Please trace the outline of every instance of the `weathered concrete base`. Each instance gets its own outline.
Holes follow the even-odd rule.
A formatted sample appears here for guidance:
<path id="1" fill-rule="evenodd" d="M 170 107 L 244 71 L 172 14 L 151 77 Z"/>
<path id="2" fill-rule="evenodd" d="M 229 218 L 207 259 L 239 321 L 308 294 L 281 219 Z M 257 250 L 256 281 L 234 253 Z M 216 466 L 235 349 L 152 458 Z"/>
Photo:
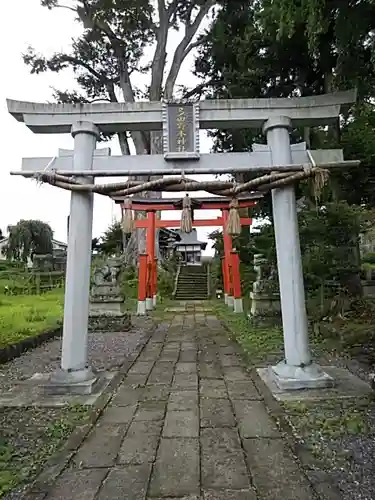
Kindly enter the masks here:
<path id="1" fill-rule="evenodd" d="M 303 390 L 287 390 L 279 387 L 276 382 L 275 378 L 270 367 L 257 369 L 257 371 L 260 377 L 267 386 L 277 400 L 282 401 L 307 400 L 319 400 L 339 398 L 339 399 L 363 397 L 373 393 L 371 386 L 356 376 L 346 369 L 329 366 L 322 367 L 323 372 L 334 381 L 334 386 L 326 386 L 322 391 L 322 387 L 318 388 L 306 388 Z"/>
<path id="2" fill-rule="evenodd" d="M 311 389 L 331 387 L 334 385 L 334 379 L 331 377 L 321 369 L 319 365 L 312 363 L 308 366 L 304 367 L 299 367 L 288 365 L 284 360 L 275 365 L 270 368 L 270 373 L 279 388 L 283 390 L 290 390 Z"/>
<path id="3" fill-rule="evenodd" d="M 224 302 L 227 306 L 228 304 L 228 297 L 229 299 L 228 294 L 225 293 L 224 296 Z"/>
<path id="4" fill-rule="evenodd" d="M 237 313 L 243 313 L 243 299 L 241 298 L 234 298 L 233 301 L 234 312 Z"/>
<path id="5" fill-rule="evenodd" d="M 18 407 L 29 406 L 52 407 L 60 407 L 72 404 L 89 405 L 94 405 L 97 400 L 101 395 L 116 374 L 116 372 L 99 372 L 95 374 L 93 379 L 74 383 L 71 381 L 63 386 L 62 383 L 56 385 L 56 381 L 51 381 L 51 374 L 47 373 L 36 373 L 29 379 L 24 382 L 17 384 L 12 390 L 5 393 L 0 393 L 0 407 Z"/>
<path id="6" fill-rule="evenodd" d="M 138 301 L 137 308 L 137 315 L 142 316 L 146 315 L 146 301 Z"/>
<path id="7" fill-rule="evenodd" d="M 233 296 L 228 295 L 227 302 L 228 307 L 233 308 L 234 304 L 234 300 Z"/>
<path id="8" fill-rule="evenodd" d="M 148 311 L 152 311 L 153 309 L 153 298 L 146 298 L 146 310 Z"/>
<path id="9" fill-rule="evenodd" d="M 38 373 L 31 377 L 30 381 L 35 381 L 47 395 L 88 395 L 92 394 L 100 378 L 90 368 L 82 370 L 69 372 L 60 370 L 51 374 L 43 374 Z"/>

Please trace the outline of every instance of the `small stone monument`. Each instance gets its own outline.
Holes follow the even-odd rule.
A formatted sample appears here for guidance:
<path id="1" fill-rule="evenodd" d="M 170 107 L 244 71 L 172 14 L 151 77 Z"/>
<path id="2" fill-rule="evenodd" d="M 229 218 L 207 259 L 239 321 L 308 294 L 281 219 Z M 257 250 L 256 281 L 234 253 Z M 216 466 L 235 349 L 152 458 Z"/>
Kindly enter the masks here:
<path id="1" fill-rule="evenodd" d="M 90 299 L 90 330 L 110 330 L 118 331 L 130 328 L 130 316 L 125 311 L 124 301 L 120 291 L 119 278 L 121 267 L 120 259 L 108 259 L 102 266 L 95 267 Z"/>
<path id="2" fill-rule="evenodd" d="M 263 317 L 271 317 L 280 316 L 281 310 L 280 296 L 276 268 L 268 263 L 262 254 L 254 254 L 254 268 L 257 274 L 256 280 L 253 284 L 253 290 L 250 294 L 251 302 L 251 316 L 260 318 Z"/>

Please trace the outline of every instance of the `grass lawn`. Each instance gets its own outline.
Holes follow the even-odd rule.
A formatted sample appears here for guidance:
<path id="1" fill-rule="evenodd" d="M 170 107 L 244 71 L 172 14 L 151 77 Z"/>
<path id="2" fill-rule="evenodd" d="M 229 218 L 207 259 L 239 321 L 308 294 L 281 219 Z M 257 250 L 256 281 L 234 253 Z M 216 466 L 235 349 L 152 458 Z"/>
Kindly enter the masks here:
<path id="1" fill-rule="evenodd" d="M 31 336 L 35 335 L 56 327 L 63 316 L 63 304 L 64 294 L 63 289 L 56 289 L 41 295 L 20 295 L 10 296 L 0 295 L 0 348 L 13 344 Z"/>
<path id="2" fill-rule="evenodd" d="M 232 335 L 231 335 L 242 347 L 250 364 L 254 365 L 266 363 L 271 358 L 276 356 L 281 357 L 283 350 L 283 337 L 281 328 L 277 326 L 269 326 L 255 325 L 251 324 L 245 314 L 236 314 L 222 302 L 214 301 L 213 304 L 214 310 L 220 319 L 224 321 L 228 327 Z"/>

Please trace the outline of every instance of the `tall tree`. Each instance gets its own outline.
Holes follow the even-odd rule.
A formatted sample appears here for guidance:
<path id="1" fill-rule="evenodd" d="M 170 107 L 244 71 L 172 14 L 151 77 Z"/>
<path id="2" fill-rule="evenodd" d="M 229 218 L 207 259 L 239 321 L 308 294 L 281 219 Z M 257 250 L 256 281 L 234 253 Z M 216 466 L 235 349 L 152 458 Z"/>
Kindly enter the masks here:
<path id="1" fill-rule="evenodd" d="M 89 102 L 101 100 L 113 102 L 134 102 L 140 98 L 158 101 L 163 97 L 168 100 L 174 96 L 176 81 L 183 63 L 192 50 L 200 45 L 206 39 L 200 31 L 202 24 L 217 3 L 213 0 L 73 0 L 69 6 L 58 0 L 41 0 L 42 5 L 50 9 L 64 8 L 73 11 L 83 27 L 83 34 L 72 41 L 72 46 L 70 52 L 58 52 L 48 59 L 30 47 L 24 56 L 25 63 L 29 65 L 32 73 L 39 73 L 48 71 L 59 72 L 70 66 L 74 71 L 79 90 L 55 90 L 55 97 L 60 102 Z M 129 137 L 133 141 L 137 154 L 161 153 L 161 133 L 133 132 L 129 134 L 124 131 L 118 133 L 119 144 L 123 155 L 130 154 Z M 167 46 L 168 38 L 172 30 L 183 33 L 180 41 L 174 49 L 167 54 Z M 135 79 L 138 74 L 148 74 L 150 78 L 148 87 L 144 89 L 136 87 Z M 155 46 L 153 57 L 149 61 L 145 56 L 146 49 Z M 141 251 L 144 244 L 144 234 L 141 239 Z M 167 72 L 167 62 L 171 63 Z"/>
<path id="2" fill-rule="evenodd" d="M 375 71 L 373 62 L 375 17 L 375 4 L 367 0 L 350 1 L 316 0 L 324 5 L 326 15 L 323 27 L 315 26 L 315 45 L 312 41 L 309 24 L 311 20 L 307 14 L 307 1 L 236 0 L 224 2 L 210 32 L 200 50 L 200 55 L 196 62 L 196 73 L 202 80 L 206 95 L 212 98 L 242 98 L 307 96 L 355 86 L 359 89 L 358 105 L 345 111 L 341 119 L 341 131 L 337 125 L 327 129 L 318 128 L 292 131 L 292 142 L 305 140 L 311 148 L 332 147 L 343 147 L 346 159 L 359 159 L 363 162 L 361 168 L 346 172 L 341 171 L 332 175 L 331 192 L 325 193 L 336 199 L 347 199 L 351 203 L 372 203 L 372 186 L 375 179 L 372 167 L 375 151 L 375 142 L 372 137 L 374 106 L 370 99 L 373 95 Z M 214 133 L 215 146 L 218 151 L 250 151 L 254 141 L 261 142 L 265 140 L 260 131 L 237 130 L 222 130 Z M 288 29 L 282 27 L 287 5 L 293 8 L 288 15 L 294 17 Z M 262 215 L 270 215 L 270 204 L 268 196 L 262 204 Z M 298 195 L 309 198 L 309 190 L 300 185 Z M 303 5 L 305 10 L 295 10 L 296 5 Z M 348 16 L 348 7 L 353 8 Z"/>
<path id="3" fill-rule="evenodd" d="M 39 220 L 21 220 L 14 226 L 8 226 L 9 236 L 9 241 L 6 250 L 6 255 L 8 259 L 21 261 L 26 263 L 28 259 L 32 259 L 34 255 L 52 254 L 53 248 L 52 244 L 53 232 L 50 225 Z"/>
<path id="4" fill-rule="evenodd" d="M 116 221 L 111 225 L 108 228 L 104 233 L 102 237 L 100 238 L 96 248 L 97 248 L 98 252 L 103 254 L 107 256 L 111 256 L 121 254 L 123 251 L 124 237 L 121 223 Z"/>

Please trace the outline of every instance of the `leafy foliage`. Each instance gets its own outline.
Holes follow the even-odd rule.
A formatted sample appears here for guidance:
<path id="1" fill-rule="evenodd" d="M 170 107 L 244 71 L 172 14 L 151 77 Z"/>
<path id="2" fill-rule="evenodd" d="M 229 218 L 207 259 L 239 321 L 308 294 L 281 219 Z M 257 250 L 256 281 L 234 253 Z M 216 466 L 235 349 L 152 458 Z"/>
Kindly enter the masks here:
<path id="1" fill-rule="evenodd" d="M 60 72 L 69 67 L 74 71 L 79 90 L 56 89 L 54 96 L 60 102 L 69 102 L 76 103 L 98 101 L 123 102 L 133 102 L 139 98 L 157 100 L 163 97 L 172 98 L 177 77 L 182 64 L 190 52 L 201 43 L 201 37 L 196 36 L 204 19 L 216 2 L 212 0 L 199 0 L 195 1 L 177 0 L 155 2 L 151 0 L 74 0 L 68 8 L 56 0 L 42 0 L 42 5 L 50 9 L 67 8 L 75 13 L 77 19 L 83 27 L 83 34 L 72 41 L 71 51 L 67 52 L 58 52 L 47 58 L 30 46 L 23 56 L 25 62 L 30 68 L 31 73 Z M 170 68 L 166 74 L 167 53 L 166 51 L 168 36 L 171 30 L 184 28 L 184 37 L 170 55 L 172 63 Z M 136 132 L 131 135 L 138 154 L 151 153 L 151 140 L 149 134 Z M 146 74 L 150 76 L 149 85 L 144 88 L 137 88 L 132 77 L 138 74 Z M 128 134 L 123 132 L 118 134 L 120 144 L 123 154 L 129 154 Z M 154 57 L 150 61 L 145 55 L 146 49 L 155 44 Z"/>
<path id="2" fill-rule="evenodd" d="M 93 242 L 93 246 L 97 252 L 103 255 L 107 256 L 118 255 L 122 253 L 123 251 L 124 240 L 125 236 L 123 232 L 121 222 L 117 221 L 113 222 L 104 233 L 102 237 Z"/>
<path id="3" fill-rule="evenodd" d="M 53 250 L 52 244 L 53 232 L 49 225 L 39 220 L 20 220 L 16 225 L 8 228 L 9 232 L 9 241 L 6 250 L 6 258 L 26 262 L 30 259 L 32 259 L 35 254 L 43 255 L 44 254 L 51 254 Z"/>

